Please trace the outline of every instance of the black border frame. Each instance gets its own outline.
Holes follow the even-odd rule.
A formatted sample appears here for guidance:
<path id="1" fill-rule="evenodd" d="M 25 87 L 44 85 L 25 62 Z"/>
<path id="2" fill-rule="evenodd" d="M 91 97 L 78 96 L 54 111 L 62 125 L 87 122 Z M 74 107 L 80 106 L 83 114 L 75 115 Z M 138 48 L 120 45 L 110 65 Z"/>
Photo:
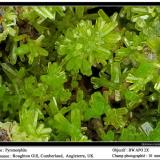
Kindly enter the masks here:
<path id="1" fill-rule="evenodd" d="M 123 6 L 147 6 L 145 5 L 153 6 L 160 5 L 160 2 L 152 2 L 153 1 L 151 0 L 151 2 L 22 2 L 23 1 L 17 2 L 1 2 L 0 0 L 0 6 L 23 6 L 21 5 L 26 6 L 47 6 L 51 5 L 56 6 L 60 5 L 71 6 L 80 6 L 84 5 L 89 6 L 106 6 L 104 5 L 111 6 L 118 6 L 116 7 Z"/>
<path id="2" fill-rule="evenodd" d="M 146 147 L 153 146 L 151 147 L 156 146 L 160 146 L 160 142 L 104 142 L 106 141 L 102 142 L 103 141 L 98 142 L 92 141 L 94 142 L 62 142 L 54 141 L 51 141 L 47 142 L 0 142 L 0 147 L 3 146 L 20 146 L 18 147 L 25 146 L 54 146 L 65 146 L 69 147 L 70 145 L 70 147 L 75 146 L 82 146 L 80 147 L 87 146 L 89 147 L 100 146 L 117 147 L 120 146 L 118 147 L 122 146 L 120 147 L 129 146 L 142 146 Z"/>

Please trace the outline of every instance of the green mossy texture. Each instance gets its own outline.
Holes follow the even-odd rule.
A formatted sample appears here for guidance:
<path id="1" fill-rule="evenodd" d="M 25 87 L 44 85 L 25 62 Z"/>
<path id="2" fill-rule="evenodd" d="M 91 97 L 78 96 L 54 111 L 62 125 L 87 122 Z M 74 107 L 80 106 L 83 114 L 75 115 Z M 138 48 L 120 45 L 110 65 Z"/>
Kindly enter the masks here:
<path id="1" fill-rule="evenodd" d="M 123 7 L 111 15 L 107 10 L 113 10 L 112 6 L 106 8 L 81 6 L 77 7 L 61 6 L 35 6 L 31 7 L 23 6 L 18 7 L 0 7 L 0 111 L 0 131 L 6 130 L 8 135 L 0 137 L 0 141 L 43 141 L 75 141 L 79 142 L 96 141 L 160 141 L 160 38 L 160 7 L 146 6 Z"/>

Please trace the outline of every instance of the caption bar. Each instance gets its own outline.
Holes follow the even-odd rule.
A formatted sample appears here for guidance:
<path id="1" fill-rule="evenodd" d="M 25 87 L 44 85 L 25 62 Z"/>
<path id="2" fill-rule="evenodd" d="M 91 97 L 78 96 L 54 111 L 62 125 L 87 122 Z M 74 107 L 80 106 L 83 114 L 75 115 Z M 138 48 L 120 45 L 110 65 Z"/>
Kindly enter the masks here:
<path id="1" fill-rule="evenodd" d="M 29 146 L 25 147 L 16 147 L 18 146 L 11 147 L 7 147 L 3 146 L 5 147 L 0 147 L 0 159 L 7 160 L 11 159 L 18 160 L 16 159 L 30 160 L 28 159 L 37 160 L 42 160 L 40 159 L 47 160 L 81 160 L 79 159 L 86 160 L 101 160 L 116 159 L 120 160 L 121 159 L 138 159 L 142 160 L 151 159 L 160 159 L 160 151 L 159 153 L 160 148 L 155 146 L 153 147 L 122 147 L 94 146 L 87 147 L 81 146 L 65 146 L 67 147 L 61 146 L 43 146 L 33 147 Z"/>

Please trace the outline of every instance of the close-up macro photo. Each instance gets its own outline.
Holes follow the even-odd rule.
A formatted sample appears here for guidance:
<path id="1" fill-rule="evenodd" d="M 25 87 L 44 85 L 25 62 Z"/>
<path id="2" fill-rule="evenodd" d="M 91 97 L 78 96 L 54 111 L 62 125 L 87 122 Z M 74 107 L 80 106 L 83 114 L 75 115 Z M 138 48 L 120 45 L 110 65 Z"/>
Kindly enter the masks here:
<path id="1" fill-rule="evenodd" d="M 160 6 L 90 6 L 0 6 L 0 141 L 21 142 L 83 142 L 106 142 L 139 141 L 143 142 L 154 141 L 160 141 Z"/>

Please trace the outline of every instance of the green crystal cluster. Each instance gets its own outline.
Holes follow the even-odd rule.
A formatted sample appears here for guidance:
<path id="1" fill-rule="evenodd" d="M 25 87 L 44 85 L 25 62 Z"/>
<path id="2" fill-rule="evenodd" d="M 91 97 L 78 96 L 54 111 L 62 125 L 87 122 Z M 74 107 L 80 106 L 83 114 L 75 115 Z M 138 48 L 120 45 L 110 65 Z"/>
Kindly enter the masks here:
<path id="1" fill-rule="evenodd" d="M 64 6 L 37 6 L 29 7 L 25 6 L 15 7 L 0 7 L 0 116 L 0 130 L 6 130 L 11 141 L 75 141 L 79 142 L 94 141 L 160 141 L 160 37 L 160 7 L 156 6 L 145 6 L 123 7 L 111 15 L 107 13 L 107 10 L 112 10 L 112 7 L 105 8 L 84 6 L 74 7 Z M 0 137 L 0 141 L 8 141 L 8 138 Z"/>

